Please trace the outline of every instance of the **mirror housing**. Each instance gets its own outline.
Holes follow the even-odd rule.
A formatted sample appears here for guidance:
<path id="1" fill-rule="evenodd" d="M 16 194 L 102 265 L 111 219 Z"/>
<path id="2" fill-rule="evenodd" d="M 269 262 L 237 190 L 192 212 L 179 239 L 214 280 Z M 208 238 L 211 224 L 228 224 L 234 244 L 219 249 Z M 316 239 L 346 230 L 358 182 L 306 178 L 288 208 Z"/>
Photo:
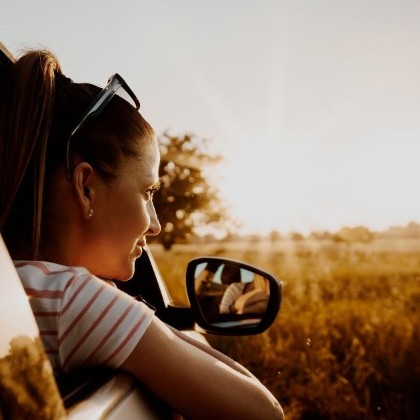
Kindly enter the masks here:
<path id="1" fill-rule="evenodd" d="M 236 260 L 216 257 L 200 257 L 192 260 L 187 264 L 186 279 L 187 293 L 194 316 L 197 325 L 206 332 L 221 335 L 247 335 L 258 334 L 268 329 L 274 321 L 281 306 L 282 292 L 282 282 L 269 273 L 259 268 Z"/>

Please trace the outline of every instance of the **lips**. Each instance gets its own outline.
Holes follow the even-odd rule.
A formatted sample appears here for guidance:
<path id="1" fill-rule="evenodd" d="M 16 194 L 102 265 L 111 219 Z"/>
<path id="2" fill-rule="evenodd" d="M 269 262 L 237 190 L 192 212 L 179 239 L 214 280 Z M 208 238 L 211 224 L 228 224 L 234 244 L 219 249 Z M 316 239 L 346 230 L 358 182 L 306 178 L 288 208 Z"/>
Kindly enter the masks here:
<path id="1" fill-rule="evenodd" d="M 146 245 L 146 241 L 144 240 L 140 241 L 136 244 L 136 245 L 142 248 L 144 248 Z"/>
<path id="2" fill-rule="evenodd" d="M 140 244 L 136 244 L 134 251 L 134 256 L 136 257 L 140 257 L 143 251 L 143 249 L 141 248 L 143 248 Z"/>

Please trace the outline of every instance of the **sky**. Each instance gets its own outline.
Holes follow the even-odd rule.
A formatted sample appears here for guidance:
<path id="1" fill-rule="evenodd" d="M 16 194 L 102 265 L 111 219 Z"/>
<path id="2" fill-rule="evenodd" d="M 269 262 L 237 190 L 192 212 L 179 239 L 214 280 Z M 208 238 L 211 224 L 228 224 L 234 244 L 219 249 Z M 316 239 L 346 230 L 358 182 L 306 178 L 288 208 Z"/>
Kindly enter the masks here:
<path id="1" fill-rule="evenodd" d="M 77 82 L 89 81 L 103 87 L 111 74 L 119 72 L 140 98 L 142 115 L 151 123 L 158 135 L 166 131 L 180 135 L 188 133 L 210 140 L 215 152 L 223 154 L 226 160 L 209 174 L 211 181 L 219 187 L 222 198 L 233 215 L 243 222 L 244 232 L 336 230 L 343 226 L 364 225 L 376 230 L 420 220 L 420 0 L 226 0 L 199 1 L 189 0 L 131 0 L 13 1 L 0 0 L 0 39 L 16 56 L 26 47 L 46 47 L 57 54 L 65 74 Z"/>

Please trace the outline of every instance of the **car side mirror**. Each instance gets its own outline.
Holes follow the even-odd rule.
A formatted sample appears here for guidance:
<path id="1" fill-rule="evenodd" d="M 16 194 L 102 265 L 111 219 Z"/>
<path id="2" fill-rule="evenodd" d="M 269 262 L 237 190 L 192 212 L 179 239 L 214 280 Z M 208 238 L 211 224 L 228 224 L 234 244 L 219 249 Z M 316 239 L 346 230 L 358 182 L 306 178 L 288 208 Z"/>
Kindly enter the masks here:
<path id="1" fill-rule="evenodd" d="M 256 267 L 236 260 L 216 257 L 202 257 L 191 260 L 187 265 L 186 280 L 187 293 L 196 323 L 206 332 L 223 335 L 248 335 L 262 333 L 272 324 L 277 315 L 280 308 L 282 295 L 282 283 L 271 274 Z"/>

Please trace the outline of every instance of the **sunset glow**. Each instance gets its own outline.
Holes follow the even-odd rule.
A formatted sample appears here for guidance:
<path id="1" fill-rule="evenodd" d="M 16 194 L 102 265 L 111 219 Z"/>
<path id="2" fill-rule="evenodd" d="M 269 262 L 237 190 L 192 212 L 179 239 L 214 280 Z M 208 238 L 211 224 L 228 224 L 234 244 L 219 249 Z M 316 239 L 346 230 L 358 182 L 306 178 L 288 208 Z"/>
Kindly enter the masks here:
<path id="1" fill-rule="evenodd" d="M 20 4 L 10 4 L 1 14 L 2 41 L 15 53 L 28 46 L 45 46 L 54 50 L 61 59 L 63 70 L 76 81 L 88 81 L 103 86 L 109 75 L 118 70 L 140 98 L 142 114 L 152 123 L 157 135 L 167 130 L 180 135 L 188 133 L 213 141 L 215 152 L 224 155 L 226 161 L 211 174 L 233 214 L 242 221 L 246 232 L 334 230 L 346 225 L 364 225 L 376 230 L 420 220 L 420 166 L 417 161 L 420 154 L 420 38 L 420 3 L 407 0 L 393 3 L 379 0 L 344 2 L 306 0 L 299 2 L 268 0 L 195 3 L 189 0 L 175 2 L 127 2 L 115 20 L 115 11 L 104 11 L 95 37 L 91 37 L 90 18 L 80 22 L 79 10 L 94 14 L 100 2 L 85 3 L 75 0 L 64 14 L 61 6 L 50 0 L 48 20 L 35 2 L 27 2 L 25 15 Z M 78 30 L 68 37 L 68 21 L 79 21 Z"/>

